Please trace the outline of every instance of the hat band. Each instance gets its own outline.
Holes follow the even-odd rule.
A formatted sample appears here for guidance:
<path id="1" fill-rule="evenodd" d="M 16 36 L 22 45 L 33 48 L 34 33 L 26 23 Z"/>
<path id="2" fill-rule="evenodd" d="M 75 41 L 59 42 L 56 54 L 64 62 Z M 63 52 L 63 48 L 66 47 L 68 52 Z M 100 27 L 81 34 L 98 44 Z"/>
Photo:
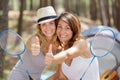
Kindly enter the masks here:
<path id="1" fill-rule="evenodd" d="M 48 16 L 46 17 L 40 18 L 37 22 L 43 21 L 48 19 L 57 18 L 57 16 Z"/>

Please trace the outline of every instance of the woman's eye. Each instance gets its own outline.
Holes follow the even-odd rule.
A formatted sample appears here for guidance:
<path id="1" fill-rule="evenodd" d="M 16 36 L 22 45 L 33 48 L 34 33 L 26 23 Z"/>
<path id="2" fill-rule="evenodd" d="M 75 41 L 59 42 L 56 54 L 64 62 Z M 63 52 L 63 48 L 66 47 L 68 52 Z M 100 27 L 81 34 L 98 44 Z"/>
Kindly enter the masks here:
<path id="1" fill-rule="evenodd" d="M 53 24 L 52 25 L 56 23 L 54 21 L 50 21 L 52 22 L 49 22 L 49 24 Z"/>
<path id="2" fill-rule="evenodd" d="M 59 26 L 58 24 L 57 28 L 61 28 L 60 24 Z"/>
<path id="3" fill-rule="evenodd" d="M 65 29 L 69 29 L 71 28 L 67 28 Z"/>
<path id="4" fill-rule="evenodd" d="M 66 29 L 69 30 L 70 28 L 71 27 L 67 26 Z"/>

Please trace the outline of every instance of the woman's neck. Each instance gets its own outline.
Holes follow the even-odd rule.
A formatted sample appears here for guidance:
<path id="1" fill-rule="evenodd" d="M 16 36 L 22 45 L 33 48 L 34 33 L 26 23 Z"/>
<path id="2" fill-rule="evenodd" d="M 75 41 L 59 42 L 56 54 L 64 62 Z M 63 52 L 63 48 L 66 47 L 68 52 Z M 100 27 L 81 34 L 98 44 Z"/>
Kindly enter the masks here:
<path id="1" fill-rule="evenodd" d="M 68 44 L 64 42 L 62 43 L 61 44 L 62 50 L 64 50 L 68 49 Z"/>
<path id="2" fill-rule="evenodd" d="M 52 40 L 52 38 L 50 37 L 45 38 L 49 41 L 50 40 Z"/>
<path id="3" fill-rule="evenodd" d="M 48 43 L 52 43 L 53 39 L 52 41 L 52 38 L 46 38 Z"/>

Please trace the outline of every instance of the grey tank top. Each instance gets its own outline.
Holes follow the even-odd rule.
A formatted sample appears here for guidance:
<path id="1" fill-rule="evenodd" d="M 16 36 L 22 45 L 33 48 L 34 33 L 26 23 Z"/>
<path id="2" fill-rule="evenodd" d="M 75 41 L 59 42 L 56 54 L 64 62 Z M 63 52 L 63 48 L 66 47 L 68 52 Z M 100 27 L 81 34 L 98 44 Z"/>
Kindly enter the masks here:
<path id="1" fill-rule="evenodd" d="M 25 74 L 26 72 L 26 70 L 28 70 L 31 76 L 35 78 L 35 77 L 39 77 L 40 79 L 41 74 L 45 67 L 44 58 L 43 52 L 42 51 L 38 54 L 40 55 L 34 56 L 32 56 L 32 55 L 27 49 L 24 54 L 22 56 L 23 63 L 19 62 L 21 61 L 19 60 L 13 69 L 15 71 L 20 71 L 20 72 Z"/>

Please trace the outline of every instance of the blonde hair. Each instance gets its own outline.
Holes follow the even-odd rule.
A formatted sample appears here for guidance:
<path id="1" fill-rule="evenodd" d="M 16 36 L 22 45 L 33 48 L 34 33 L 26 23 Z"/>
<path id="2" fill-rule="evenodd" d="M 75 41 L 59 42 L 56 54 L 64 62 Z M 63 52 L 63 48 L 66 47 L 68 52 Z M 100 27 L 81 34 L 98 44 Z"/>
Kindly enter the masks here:
<path id="1" fill-rule="evenodd" d="M 49 43 L 48 42 L 48 41 L 46 37 L 42 32 L 40 26 L 40 24 L 37 25 L 37 31 L 38 29 L 37 34 L 38 38 L 39 36 L 40 41 L 40 45 L 43 52 L 49 51 L 48 50 L 49 46 L 51 43 L 53 47 L 56 48 L 59 46 L 59 41 L 58 41 L 56 33 L 54 34 L 52 40 L 51 41 L 53 42 Z"/>

